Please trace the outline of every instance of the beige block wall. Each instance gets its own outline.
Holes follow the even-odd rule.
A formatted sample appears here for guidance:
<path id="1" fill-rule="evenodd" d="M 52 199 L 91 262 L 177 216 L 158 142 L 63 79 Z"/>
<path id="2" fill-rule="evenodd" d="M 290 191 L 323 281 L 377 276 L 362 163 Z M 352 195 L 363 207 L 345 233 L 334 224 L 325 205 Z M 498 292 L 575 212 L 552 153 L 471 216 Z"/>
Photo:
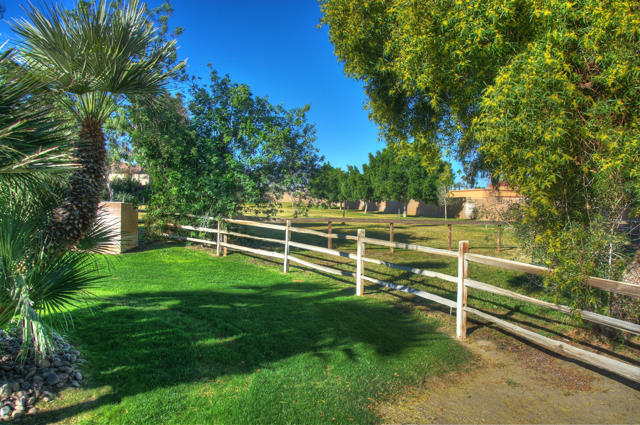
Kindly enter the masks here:
<path id="1" fill-rule="evenodd" d="M 474 218 L 480 220 L 505 220 L 505 214 L 510 207 L 523 201 L 524 198 L 512 197 L 494 197 L 496 198 L 466 199 L 461 210 L 458 218 L 469 219 Z"/>
<path id="2" fill-rule="evenodd" d="M 132 204 L 119 202 L 100 202 L 100 208 L 99 217 L 116 237 L 114 243 L 107 251 L 112 254 L 119 254 L 125 252 L 138 246 L 138 211 L 133 208 Z"/>

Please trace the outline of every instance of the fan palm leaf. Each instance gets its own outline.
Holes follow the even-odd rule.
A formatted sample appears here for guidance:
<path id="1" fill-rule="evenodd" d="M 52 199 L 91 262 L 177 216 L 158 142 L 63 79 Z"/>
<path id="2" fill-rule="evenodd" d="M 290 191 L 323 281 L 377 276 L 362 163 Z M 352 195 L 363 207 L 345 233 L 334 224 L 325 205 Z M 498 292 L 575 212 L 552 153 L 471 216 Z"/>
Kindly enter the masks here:
<path id="1" fill-rule="evenodd" d="M 71 153 L 68 133 L 62 122 L 54 118 L 54 111 L 51 102 L 45 102 L 42 96 L 33 95 L 43 91 L 43 84 L 37 79 L 24 75 L 20 75 L 19 67 L 13 59 L 13 52 L 9 50 L 0 55 L 0 185 L 15 187 L 22 186 L 37 186 L 42 180 L 55 175 L 67 174 L 75 165 Z"/>

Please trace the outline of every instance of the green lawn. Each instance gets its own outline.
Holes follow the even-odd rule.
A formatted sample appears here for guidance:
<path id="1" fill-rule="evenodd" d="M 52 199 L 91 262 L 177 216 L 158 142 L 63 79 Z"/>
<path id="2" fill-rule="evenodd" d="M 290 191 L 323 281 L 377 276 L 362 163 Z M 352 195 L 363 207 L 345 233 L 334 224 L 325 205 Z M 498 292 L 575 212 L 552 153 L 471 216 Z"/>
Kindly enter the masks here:
<path id="1" fill-rule="evenodd" d="M 440 323 L 418 311 L 407 311 L 394 297 L 355 297 L 353 284 L 297 270 L 283 275 L 279 266 L 267 266 L 240 254 L 218 259 L 203 251 L 172 245 L 117 257 L 112 263 L 112 275 L 95 291 L 96 297 L 91 306 L 73 312 L 75 326 L 68 335 L 88 360 L 83 373 L 88 377 L 82 389 L 69 391 L 30 421 L 41 423 L 60 421 L 71 423 L 234 423 L 372 423 L 378 420 L 370 406 L 377 401 L 390 398 L 402 387 L 421 383 L 428 376 L 466 367 L 473 358 L 452 338 L 437 331 Z"/>
<path id="2" fill-rule="evenodd" d="M 531 329 L 548 337 L 567 339 L 588 349 L 594 348 L 594 344 L 606 346 L 604 352 L 613 351 L 627 360 L 637 358 L 639 338 L 634 336 L 629 340 L 612 339 L 603 341 L 598 332 L 594 330 L 590 322 L 581 322 L 570 316 L 550 309 L 482 291 L 469 289 L 469 306 Z M 517 240 L 509 228 L 503 230 L 502 252 L 496 253 L 496 226 L 480 224 L 465 224 L 453 222 L 452 249 L 457 250 L 458 240 L 470 240 L 470 252 L 528 262 L 532 262 L 518 246 Z M 557 298 L 546 290 L 541 277 L 474 263 L 470 263 L 470 278 L 547 301 L 568 305 L 572 302 L 563 296 Z M 457 259 L 399 249 L 392 254 L 387 247 L 368 245 L 366 249 L 366 256 L 404 265 L 440 272 L 457 277 Z M 427 291 L 452 300 L 456 299 L 457 285 L 437 279 L 418 276 L 411 273 L 366 263 L 365 275 Z M 429 224 L 394 224 L 394 241 L 411 243 L 443 249 L 447 248 L 447 225 Z M 355 235 L 359 227 L 365 229 L 368 237 L 386 240 L 390 237 L 388 224 L 354 223 L 341 223 L 337 218 L 333 223 L 333 232 Z M 350 271 L 355 271 L 355 261 L 341 257 L 329 256 L 295 248 L 291 254 L 313 262 Z M 279 239 L 283 238 L 283 231 L 236 226 L 238 231 Z M 326 247 L 327 238 L 293 232 L 291 240 Z M 234 237 L 229 240 L 237 244 L 257 246 L 282 252 L 282 245 L 256 243 L 255 241 Z M 341 251 L 356 253 L 355 241 L 333 239 L 332 247 Z M 294 223 L 295 227 L 302 227 L 327 232 L 327 223 Z M 367 283 L 367 292 L 380 291 L 376 285 Z M 469 325 L 470 334 L 484 324 Z M 413 303 L 421 301 L 412 296 L 407 296 Z M 339 210 L 323 210 L 326 215 Z M 360 212 L 353 212 L 354 216 L 365 216 Z M 314 214 L 322 209 L 313 209 Z M 432 304 L 428 308 L 438 308 Z M 440 310 L 448 312 L 448 307 Z M 199 235 L 206 238 L 211 235 Z"/>

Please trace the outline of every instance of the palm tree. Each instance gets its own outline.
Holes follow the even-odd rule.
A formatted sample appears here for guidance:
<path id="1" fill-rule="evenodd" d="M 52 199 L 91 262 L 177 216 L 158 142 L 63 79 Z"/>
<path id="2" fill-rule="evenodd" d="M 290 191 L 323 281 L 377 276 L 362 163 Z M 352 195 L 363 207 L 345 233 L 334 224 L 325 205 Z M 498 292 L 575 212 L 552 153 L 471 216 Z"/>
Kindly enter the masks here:
<path id="1" fill-rule="evenodd" d="M 23 341 L 23 355 L 28 355 L 32 346 L 38 354 L 42 354 L 53 348 L 51 336 L 51 319 L 64 316 L 68 306 L 77 303 L 86 291 L 100 276 L 95 272 L 94 259 L 86 249 L 94 249 L 110 236 L 97 225 L 87 234 L 92 238 L 81 240 L 76 250 L 61 253 L 48 249 L 46 230 L 50 219 L 48 213 L 63 199 L 59 194 L 68 176 L 76 166 L 73 161 L 68 129 L 61 121 L 55 119 L 53 105 L 42 95 L 43 87 L 41 82 L 19 71 L 20 65 L 13 60 L 10 50 L 0 56 L 0 328 L 5 329 L 10 320 L 19 320 Z"/>
<path id="2" fill-rule="evenodd" d="M 57 247 L 73 246 L 88 232 L 96 219 L 101 193 L 105 187 L 106 169 L 106 150 L 103 129 L 104 122 L 120 103 L 137 97 L 146 98 L 153 97 L 161 92 L 165 83 L 183 64 L 166 67 L 171 61 L 175 41 L 164 42 L 157 37 L 155 29 L 147 17 L 144 6 L 133 0 L 127 5 L 115 6 L 113 2 L 102 0 L 96 3 L 83 2 L 73 11 L 66 11 L 59 6 L 47 6 L 41 11 L 32 6 L 26 9 L 27 18 L 14 23 L 13 28 L 19 37 L 20 59 L 29 73 L 45 83 L 47 90 L 75 116 L 79 124 L 75 147 L 75 157 L 79 166 L 70 177 L 65 200 L 54 209 L 48 229 L 49 240 Z"/>

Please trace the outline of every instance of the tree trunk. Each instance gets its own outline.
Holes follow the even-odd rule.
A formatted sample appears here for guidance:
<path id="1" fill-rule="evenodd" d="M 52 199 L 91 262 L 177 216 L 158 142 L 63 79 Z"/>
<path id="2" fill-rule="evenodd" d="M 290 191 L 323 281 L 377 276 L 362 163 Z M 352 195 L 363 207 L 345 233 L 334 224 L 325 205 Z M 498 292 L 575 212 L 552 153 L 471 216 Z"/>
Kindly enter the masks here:
<path id="1" fill-rule="evenodd" d="M 293 193 L 291 193 L 291 197 L 292 211 L 292 216 L 295 217 L 296 217 L 295 208 L 295 201 Z"/>
<path id="2" fill-rule="evenodd" d="M 365 202 L 364 213 L 365 214 L 367 214 L 368 208 L 368 201 L 363 201 Z"/>
<path id="3" fill-rule="evenodd" d="M 406 198 L 403 198 L 403 217 L 406 218 L 407 216 L 407 203 Z"/>
<path id="4" fill-rule="evenodd" d="M 75 150 L 76 160 L 79 166 L 70 177 L 66 197 L 62 205 L 53 210 L 52 219 L 47 230 L 48 242 L 56 247 L 67 247 L 75 245 L 91 228 L 96 220 L 101 194 L 106 182 L 106 153 L 105 140 L 101 123 L 92 119 L 82 121 L 78 144 Z"/>
<path id="5" fill-rule="evenodd" d="M 447 216 L 447 201 L 445 197 L 444 202 L 444 217 L 446 221 L 448 217 Z"/>

